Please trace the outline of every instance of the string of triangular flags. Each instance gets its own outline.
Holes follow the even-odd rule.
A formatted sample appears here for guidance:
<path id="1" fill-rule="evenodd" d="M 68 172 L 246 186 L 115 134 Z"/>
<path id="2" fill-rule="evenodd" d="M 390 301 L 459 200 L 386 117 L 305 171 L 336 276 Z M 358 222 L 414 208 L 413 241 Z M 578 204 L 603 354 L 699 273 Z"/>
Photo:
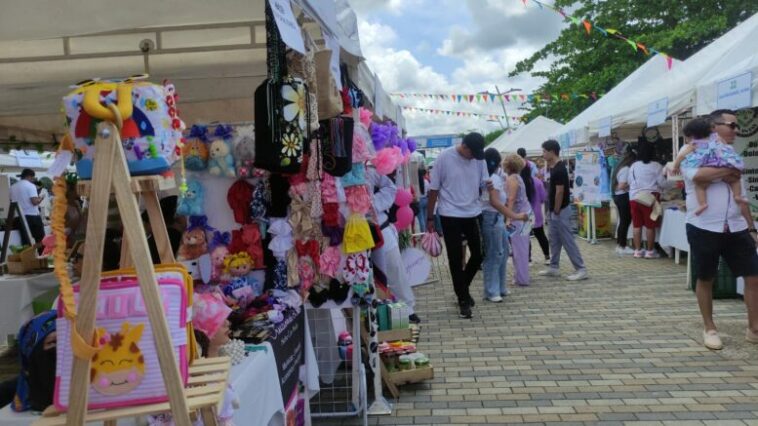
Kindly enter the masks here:
<path id="1" fill-rule="evenodd" d="M 562 16 L 565 21 L 569 21 L 573 23 L 590 35 L 593 29 L 606 37 L 612 37 L 625 42 L 633 48 L 636 52 L 641 51 L 647 56 L 659 54 L 665 58 L 667 63 L 668 69 L 671 69 L 673 62 L 673 58 L 669 55 L 654 48 L 647 46 L 628 37 L 615 29 L 601 27 L 592 22 L 587 19 L 579 18 L 568 14 L 562 9 L 546 3 L 540 0 L 521 0 L 526 7 L 528 1 L 534 2 L 542 9 L 547 8 Z"/>
<path id="2" fill-rule="evenodd" d="M 504 115 L 480 113 L 457 111 L 444 110 L 414 107 L 406 106 L 402 106 L 402 109 L 409 111 L 413 111 L 433 114 L 450 116 L 465 117 L 472 117 L 490 120 L 496 120 L 505 119 Z M 512 120 L 521 121 L 523 117 L 517 116 L 508 116 Z"/>
<path id="3" fill-rule="evenodd" d="M 604 95 L 595 92 L 583 93 L 535 93 L 529 94 L 523 93 L 497 94 L 487 93 L 465 94 L 437 94 L 396 92 L 389 95 L 393 97 L 403 99 L 411 99 L 409 98 L 448 101 L 459 103 L 493 103 L 503 101 L 509 103 L 534 103 L 562 101 L 567 101 L 579 98 L 596 100 Z"/>

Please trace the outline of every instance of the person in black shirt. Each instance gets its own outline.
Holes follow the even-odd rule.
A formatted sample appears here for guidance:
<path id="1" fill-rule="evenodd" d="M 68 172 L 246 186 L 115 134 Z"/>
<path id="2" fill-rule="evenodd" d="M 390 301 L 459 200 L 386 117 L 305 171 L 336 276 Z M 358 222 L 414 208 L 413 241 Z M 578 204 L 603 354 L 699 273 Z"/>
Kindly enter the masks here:
<path id="1" fill-rule="evenodd" d="M 571 209 L 568 208 L 570 203 L 570 185 L 569 174 L 565 163 L 560 160 L 560 144 L 554 140 L 548 140 L 542 144 L 543 156 L 550 170 L 550 183 L 548 205 L 550 218 L 549 227 L 549 235 L 551 259 L 549 268 L 540 272 L 539 275 L 546 276 L 560 276 L 559 268 L 561 249 L 565 248 L 571 262 L 576 272 L 565 278 L 572 281 L 588 279 L 588 274 L 580 252 L 574 238 L 570 223 Z"/>

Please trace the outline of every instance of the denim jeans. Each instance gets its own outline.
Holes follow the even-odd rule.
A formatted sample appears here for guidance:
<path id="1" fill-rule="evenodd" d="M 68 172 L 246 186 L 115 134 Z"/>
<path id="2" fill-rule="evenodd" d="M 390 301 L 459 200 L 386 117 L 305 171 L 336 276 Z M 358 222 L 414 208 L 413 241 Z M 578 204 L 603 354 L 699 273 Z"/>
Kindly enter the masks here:
<path id="1" fill-rule="evenodd" d="M 419 229 L 422 233 L 426 232 L 426 220 L 428 201 L 427 195 L 419 198 L 419 213 L 418 215 Z M 438 228 L 438 230 L 440 229 L 442 228 Z"/>
<path id="2" fill-rule="evenodd" d="M 503 216 L 499 213 L 484 211 L 482 215 L 481 225 L 484 249 L 484 257 L 482 266 L 484 278 L 484 298 L 499 296 L 503 296 L 507 294 L 506 280 L 506 267 L 509 250 L 509 246 L 504 223 Z"/>

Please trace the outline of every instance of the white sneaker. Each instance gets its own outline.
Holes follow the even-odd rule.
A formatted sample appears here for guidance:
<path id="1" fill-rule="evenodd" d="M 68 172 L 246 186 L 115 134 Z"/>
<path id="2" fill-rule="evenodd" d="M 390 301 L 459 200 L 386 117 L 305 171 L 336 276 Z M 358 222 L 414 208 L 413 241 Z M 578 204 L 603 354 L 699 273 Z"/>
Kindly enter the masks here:
<path id="1" fill-rule="evenodd" d="M 634 255 L 635 251 L 635 250 L 630 247 L 626 246 L 628 247 L 623 248 L 622 253 L 624 255 Z"/>
<path id="2" fill-rule="evenodd" d="M 550 259 L 546 259 L 543 264 L 546 266 L 550 266 L 551 262 L 551 260 Z"/>
<path id="3" fill-rule="evenodd" d="M 635 250 L 633 254 L 633 257 L 639 259 L 644 257 L 644 252 L 641 250 Z"/>
<path id="4" fill-rule="evenodd" d="M 587 269 L 581 269 L 572 274 L 567 276 L 566 279 L 570 281 L 578 281 L 588 279 L 588 274 L 586 270 Z"/>
<path id="5" fill-rule="evenodd" d="M 538 272 L 539 277 L 540 276 L 544 276 L 555 277 L 560 276 L 560 271 L 557 269 L 551 268 L 549 268 Z"/>
<path id="6" fill-rule="evenodd" d="M 704 346 L 709 349 L 714 350 L 722 350 L 723 346 L 722 342 L 716 330 L 709 330 L 703 332 Z"/>
<path id="7" fill-rule="evenodd" d="M 494 303 L 501 303 L 503 300 L 504 299 L 500 296 L 492 296 L 494 297 L 489 297 L 485 299 L 487 300 Z"/>
<path id="8" fill-rule="evenodd" d="M 625 255 L 624 254 L 624 248 L 620 247 L 621 246 L 616 246 L 615 251 L 616 255 L 621 256 Z"/>
<path id="9" fill-rule="evenodd" d="M 657 251 L 653 250 L 651 251 L 646 251 L 645 254 L 645 259 L 657 259 L 661 257 L 659 253 Z"/>

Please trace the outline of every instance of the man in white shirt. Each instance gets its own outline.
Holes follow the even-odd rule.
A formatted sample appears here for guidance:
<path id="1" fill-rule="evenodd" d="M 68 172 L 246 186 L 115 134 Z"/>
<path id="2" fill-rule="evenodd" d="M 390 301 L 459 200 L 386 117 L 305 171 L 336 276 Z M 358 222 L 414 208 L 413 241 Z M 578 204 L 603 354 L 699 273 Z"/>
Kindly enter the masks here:
<path id="1" fill-rule="evenodd" d="M 687 235 L 691 250 L 691 254 L 697 280 L 696 293 L 699 306 L 704 323 L 704 344 L 708 349 L 718 350 L 723 347 L 713 320 L 712 290 L 714 278 L 717 272 L 720 257 L 725 260 L 734 276 L 742 276 L 745 280 L 744 300 L 748 311 L 748 328 L 746 332 L 746 341 L 758 344 L 758 261 L 756 232 L 748 206 L 735 203 L 729 184 L 741 178 L 738 171 L 728 168 L 706 168 L 686 168 L 683 173 L 685 183 L 687 211 Z M 722 140 L 730 144 L 734 142 L 738 126 L 733 111 L 717 110 L 710 114 L 714 129 Z M 700 215 L 694 214 L 699 205 L 695 190 L 695 183 L 708 183 L 707 195 L 709 202 L 708 208 Z"/>
<path id="2" fill-rule="evenodd" d="M 484 159 L 484 137 L 478 133 L 470 133 L 464 137 L 461 144 L 447 149 L 440 154 L 435 161 L 432 171 L 428 194 L 427 217 L 427 230 L 435 232 L 434 218 L 435 206 L 440 217 L 451 275 L 459 306 L 461 318 L 471 318 L 471 308 L 475 303 L 470 294 L 469 287 L 481 265 L 482 257 L 478 218 L 481 214 L 480 193 L 485 189 L 488 178 L 487 169 Z M 462 246 L 464 238 L 471 255 L 464 269 Z"/>
<path id="3" fill-rule="evenodd" d="M 40 245 L 45 235 L 44 226 L 40 213 L 39 205 L 42 203 L 44 196 L 39 195 L 36 184 L 35 173 L 32 169 L 24 169 L 19 177 L 21 179 L 11 187 L 11 201 L 16 202 L 25 218 L 32 236 L 35 240 L 36 244 Z M 31 244 L 32 242 L 27 239 L 25 232 L 21 232 L 23 244 Z"/>

